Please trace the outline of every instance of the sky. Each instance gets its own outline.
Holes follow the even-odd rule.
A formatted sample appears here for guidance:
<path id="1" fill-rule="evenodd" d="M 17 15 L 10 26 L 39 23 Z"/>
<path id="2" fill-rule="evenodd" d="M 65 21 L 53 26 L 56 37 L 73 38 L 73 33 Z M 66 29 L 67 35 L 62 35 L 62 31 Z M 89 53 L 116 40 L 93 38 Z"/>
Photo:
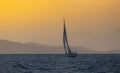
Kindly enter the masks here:
<path id="1" fill-rule="evenodd" d="M 65 19 L 66 23 L 67 30 L 69 43 L 72 46 L 81 46 L 95 50 L 101 50 L 99 51 L 105 50 L 103 51 L 109 50 L 120 49 L 120 44 L 119 46 L 120 40 L 120 1 L 118 0 L 1 0 L 0 3 L 0 39 L 2 39 L 20 42 L 34 42 L 42 44 L 58 46 L 64 44 L 62 43 L 63 25 L 63 18 Z"/>

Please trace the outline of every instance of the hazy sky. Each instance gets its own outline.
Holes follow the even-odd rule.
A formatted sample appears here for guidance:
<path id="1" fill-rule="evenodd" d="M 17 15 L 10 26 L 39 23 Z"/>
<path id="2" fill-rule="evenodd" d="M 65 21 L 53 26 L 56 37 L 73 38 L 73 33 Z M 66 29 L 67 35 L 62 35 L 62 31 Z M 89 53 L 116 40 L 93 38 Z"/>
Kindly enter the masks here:
<path id="1" fill-rule="evenodd" d="M 63 18 L 65 18 L 66 22 L 66 23 L 70 45 L 77 46 L 81 46 L 97 50 L 120 49 L 120 0 L 1 0 L 0 3 L 0 39 L 4 39 L 21 42 L 35 42 L 43 44 L 54 45 L 62 45 L 63 22 Z"/>

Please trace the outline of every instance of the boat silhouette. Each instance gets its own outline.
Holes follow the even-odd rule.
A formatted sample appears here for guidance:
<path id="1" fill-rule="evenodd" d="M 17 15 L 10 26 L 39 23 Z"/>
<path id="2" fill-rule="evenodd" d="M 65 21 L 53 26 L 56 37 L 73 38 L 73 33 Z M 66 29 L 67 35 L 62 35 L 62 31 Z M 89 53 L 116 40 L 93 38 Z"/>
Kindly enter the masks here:
<path id="1" fill-rule="evenodd" d="M 65 20 L 63 19 L 64 28 L 63 33 L 63 44 L 65 52 L 65 55 L 68 57 L 76 57 L 77 55 L 77 53 L 72 51 L 69 46 L 68 42 L 66 29 Z"/>

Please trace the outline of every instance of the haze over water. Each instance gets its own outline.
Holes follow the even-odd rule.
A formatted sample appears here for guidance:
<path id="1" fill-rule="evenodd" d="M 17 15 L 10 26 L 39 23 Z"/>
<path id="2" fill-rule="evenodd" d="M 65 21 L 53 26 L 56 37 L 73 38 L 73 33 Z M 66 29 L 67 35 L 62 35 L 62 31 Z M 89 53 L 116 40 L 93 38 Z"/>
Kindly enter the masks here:
<path id="1" fill-rule="evenodd" d="M 118 0 L 28 0 L 4 0 L 0 1 L 0 39 L 4 39 L 13 41 L 22 42 L 34 42 L 42 44 L 52 45 L 57 46 L 62 45 L 63 22 L 63 18 L 65 18 L 66 22 L 67 29 L 68 35 L 68 39 L 70 43 L 71 46 L 81 46 L 95 50 L 110 50 L 119 49 L 120 47 L 119 42 L 120 44 L 120 1 Z"/>
<path id="2" fill-rule="evenodd" d="M 120 73 L 120 18 L 120 0 L 1 0 L 0 3 L 0 73 Z M 64 54 L 63 41 L 63 18 L 65 19 L 66 23 L 66 27 L 68 36 L 68 40 L 70 47 L 73 51 L 76 51 L 78 55 L 75 57 L 68 57 Z M 117 54 L 112 54 L 115 53 Z"/>

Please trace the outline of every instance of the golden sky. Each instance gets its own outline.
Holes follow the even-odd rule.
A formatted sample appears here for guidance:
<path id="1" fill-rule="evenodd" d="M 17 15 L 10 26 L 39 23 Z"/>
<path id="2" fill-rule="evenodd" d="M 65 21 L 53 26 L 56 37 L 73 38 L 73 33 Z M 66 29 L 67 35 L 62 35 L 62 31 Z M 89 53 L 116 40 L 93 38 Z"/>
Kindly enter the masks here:
<path id="1" fill-rule="evenodd" d="M 0 39 L 5 39 L 14 41 L 25 42 L 29 42 L 29 41 L 43 44 L 54 45 L 62 45 L 62 37 L 63 23 L 62 21 L 64 17 L 65 19 L 69 37 L 70 44 L 72 45 L 83 46 L 88 48 L 92 48 L 98 50 L 100 50 L 104 48 L 105 50 L 110 49 L 116 49 L 120 48 L 119 44 L 120 42 L 120 0 L 1 0 L 0 3 Z"/>

